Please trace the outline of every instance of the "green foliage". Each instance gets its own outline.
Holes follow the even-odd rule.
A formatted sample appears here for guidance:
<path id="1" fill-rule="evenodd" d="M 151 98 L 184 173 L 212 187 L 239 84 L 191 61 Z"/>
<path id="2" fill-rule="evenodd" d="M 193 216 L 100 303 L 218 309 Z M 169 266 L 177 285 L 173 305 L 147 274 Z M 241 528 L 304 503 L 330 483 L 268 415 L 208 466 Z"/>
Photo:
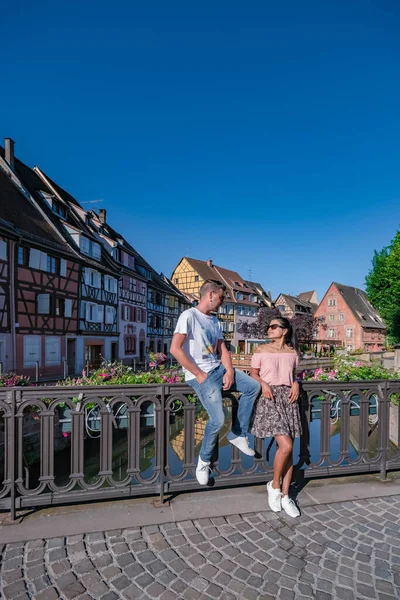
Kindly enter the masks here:
<path id="1" fill-rule="evenodd" d="M 397 232 L 390 245 L 384 248 L 379 252 L 375 251 L 372 261 L 372 268 L 366 278 L 366 290 L 370 301 L 375 308 L 377 308 L 388 327 L 388 333 L 392 342 L 400 342 L 400 232 Z"/>

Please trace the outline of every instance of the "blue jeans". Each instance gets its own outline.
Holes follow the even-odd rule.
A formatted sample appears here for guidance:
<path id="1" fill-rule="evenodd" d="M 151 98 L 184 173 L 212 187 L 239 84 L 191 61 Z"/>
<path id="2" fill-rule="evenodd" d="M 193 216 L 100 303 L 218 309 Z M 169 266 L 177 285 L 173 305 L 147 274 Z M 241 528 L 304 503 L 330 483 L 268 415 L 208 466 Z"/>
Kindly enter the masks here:
<path id="1" fill-rule="evenodd" d="M 203 383 L 199 384 L 196 379 L 189 379 L 186 383 L 192 387 L 197 395 L 208 414 L 209 419 L 205 428 L 204 437 L 200 451 L 200 458 L 207 463 L 211 459 L 218 434 L 224 423 L 225 417 L 223 410 L 222 394 L 223 378 L 226 371 L 222 364 L 210 371 L 207 378 Z M 227 437 L 229 440 L 233 437 L 241 436 L 245 437 L 248 431 L 254 403 L 260 391 L 260 384 L 255 380 L 246 374 L 236 369 L 235 374 L 234 382 L 229 390 L 242 393 L 239 403 L 239 409 L 237 414 L 237 418 L 232 425 L 232 431 Z"/>

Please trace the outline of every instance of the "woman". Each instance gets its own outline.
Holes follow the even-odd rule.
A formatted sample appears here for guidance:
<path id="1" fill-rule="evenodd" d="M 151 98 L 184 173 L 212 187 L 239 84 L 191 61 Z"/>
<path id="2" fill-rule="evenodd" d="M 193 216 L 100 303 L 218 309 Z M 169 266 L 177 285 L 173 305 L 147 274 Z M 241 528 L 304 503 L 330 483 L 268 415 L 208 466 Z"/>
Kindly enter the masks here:
<path id="1" fill-rule="evenodd" d="M 278 317 L 271 320 L 268 330 L 268 336 L 273 342 L 258 347 L 252 358 L 250 375 L 262 385 L 262 394 L 255 407 L 251 432 L 256 436 L 261 438 L 274 437 L 278 446 L 275 456 L 273 480 L 267 483 L 268 502 L 272 511 L 279 512 L 282 508 L 290 517 L 298 517 L 300 513 L 296 505 L 288 496 L 293 470 L 293 459 L 292 454 L 294 438 L 301 436 L 301 425 L 299 408 L 297 402 L 299 395 L 299 385 L 295 380 L 295 369 L 298 364 L 298 355 L 292 327 L 287 318 Z"/>

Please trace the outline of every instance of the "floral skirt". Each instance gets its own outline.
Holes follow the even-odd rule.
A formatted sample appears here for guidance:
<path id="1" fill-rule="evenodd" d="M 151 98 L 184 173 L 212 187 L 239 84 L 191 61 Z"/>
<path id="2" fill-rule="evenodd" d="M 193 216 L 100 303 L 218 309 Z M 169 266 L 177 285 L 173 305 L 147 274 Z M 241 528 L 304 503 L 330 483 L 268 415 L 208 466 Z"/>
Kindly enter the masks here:
<path id="1" fill-rule="evenodd" d="M 288 398 L 291 389 L 287 386 L 271 386 L 273 392 L 274 400 L 267 399 L 262 395 L 256 402 L 252 419 L 251 433 L 260 438 L 274 437 L 280 435 L 289 435 L 291 438 L 300 437 L 302 432 L 300 414 L 298 402 L 290 403 Z"/>

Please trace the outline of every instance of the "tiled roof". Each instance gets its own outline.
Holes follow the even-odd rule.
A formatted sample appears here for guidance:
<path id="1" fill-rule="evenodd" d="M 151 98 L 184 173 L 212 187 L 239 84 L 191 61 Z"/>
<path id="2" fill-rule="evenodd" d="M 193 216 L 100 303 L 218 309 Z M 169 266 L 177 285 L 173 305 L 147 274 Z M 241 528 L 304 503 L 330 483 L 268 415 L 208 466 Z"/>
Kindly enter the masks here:
<path id="1" fill-rule="evenodd" d="M 333 282 L 339 292 L 343 297 L 347 305 L 351 310 L 359 322 L 363 327 L 370 327 L 380 329 L 387 329 L 377 310 L 372 306 L 368 299 L 367 295 L 363 290 Z"/>
<path id="2" fill-rule="evenodd" d="M 50 223 L 47 222 L 39 211 L 15 186 L 1 168 L 0 170 L 0 215 L 3 222 L 7 222 L 11 228 L 24 237 L 42 245 L 46 245 L 64 253 L 71 254 L 71 251 L 68 246 L 54 230 Z"/>
<path id="3" fill-rule="evenodd" d="M 311 291 L 307 292 L 303 292 L 298 294 L 298 298 L 307 302 L 310 302 L 315 292 L 314 291 Z"/>
<path id="4" fill-rule="evenodd" d="M 310 308 L 311 312 L 315 312 L 317 306 L 309 302 L 303 301 L 305 300 L 300 300 L 299 297 L 293 296 L 286 294 L 279 294 L 275 302 L 276 305 L 280 296 L 284 297 L 291 310 L 296 313 L 296 306 L 301 306 L 306 308 Z"/>

